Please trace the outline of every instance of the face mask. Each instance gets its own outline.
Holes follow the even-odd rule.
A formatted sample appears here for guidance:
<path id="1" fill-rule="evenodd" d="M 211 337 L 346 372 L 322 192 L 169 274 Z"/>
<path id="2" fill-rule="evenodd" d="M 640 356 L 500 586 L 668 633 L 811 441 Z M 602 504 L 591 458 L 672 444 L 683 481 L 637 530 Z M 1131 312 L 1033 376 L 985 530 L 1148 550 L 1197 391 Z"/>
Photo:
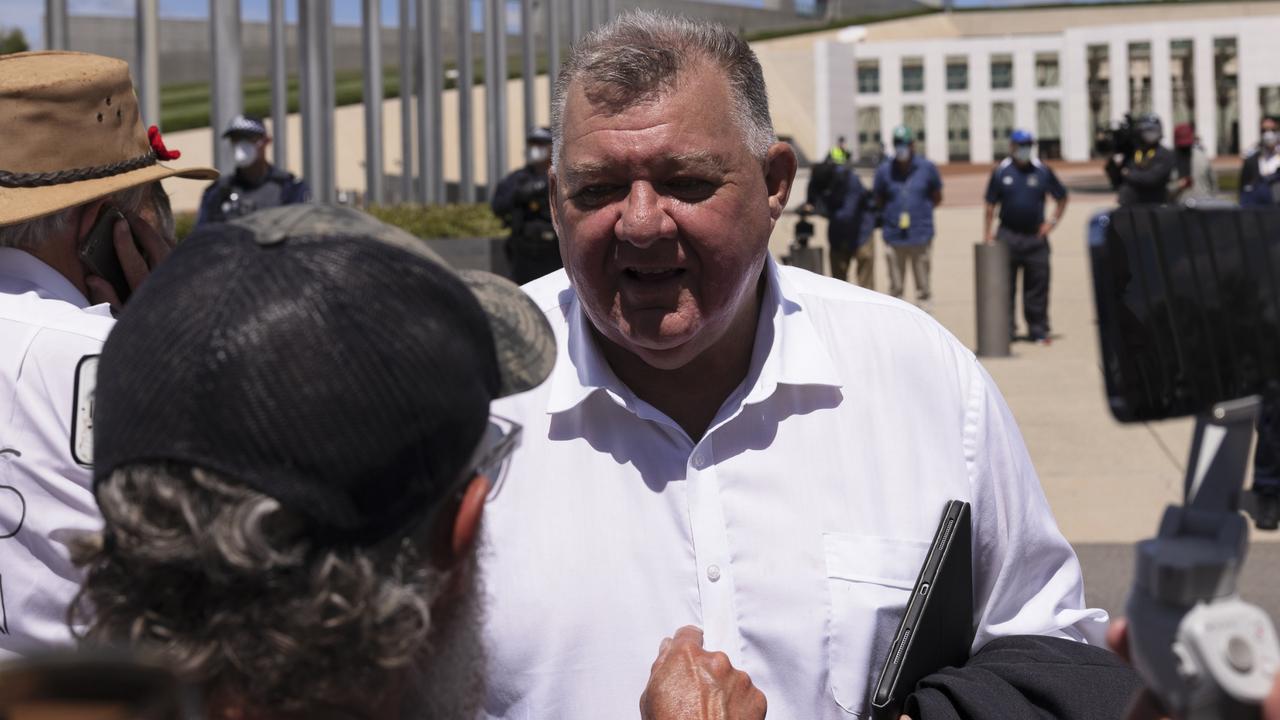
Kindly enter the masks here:
<path id="1" fill-rule="evenodd" d="M 1264 146 L 1270 148 L 1275 148 L 1278 143 L 1280 143 L 1280 133 L 1274 130 L 1267 130 L 1262 133 L 1261 137 L 1261 141 Z"/>
<path id="2" fill-rule="evenodd" d="M 895 145 L 895 159 L 899 161 L 905 161 L 911 158 L 911 149 L 909 145 Z"/>
<path id="3" fill-rule="evenodd" d="M 527 151 L 527 160 L 529 164 L 536 164 L 544 162 L 550 158 L 550 148 L 544 145 L 531 145 Z"/>
<path id="4" fill-rule="evenodd" d="M 1015 160 L 1021 163 L 1026 163 L 1030 161 L 1032 157 L 1032 148 L 1028 146 L 1020 146 L 1014 150 L 1014 156 Z"/>
<path id="5" fill-rule="evenodd" d="M 257 156 L 257 147 L 255 141 L 244 140 L 233 143 L 233 154 L 234 162 L 237 168 L 247 168 L 255 163 Z"/>
<path id="6" fill-rule="evenodd" d="M 1146 130 L 1141 133 L 1141 140 L 1148 145 L 1155 145 L 1160 139 L 1161 135 L 1159 131 L 1153 130 Z"/>

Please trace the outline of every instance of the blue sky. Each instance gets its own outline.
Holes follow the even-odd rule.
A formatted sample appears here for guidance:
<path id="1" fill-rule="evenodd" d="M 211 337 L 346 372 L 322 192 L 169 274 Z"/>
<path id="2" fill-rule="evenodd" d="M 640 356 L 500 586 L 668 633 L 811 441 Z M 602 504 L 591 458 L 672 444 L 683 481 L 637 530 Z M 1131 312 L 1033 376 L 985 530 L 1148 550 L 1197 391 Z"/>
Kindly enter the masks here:
<path id="1" fill-rule="evenodd" d="M 0 26 L 22 28 L 34 50 L 43 46 L 42 20 L 44 9 L 44 0 L 0 0 Z M 132 16 L 137 0 L 68 0 L 70 14 Z M 207 16 L 208 0 L 159 0 L 161 17 L 178 18 L 202 18 Z M 355 25 L 359 23 L 361 0 L 334 0 L 334 17 L 337 24 Z M 253 21 L 265 21 L 268 17 L 268 0 L 241 0 L 243 18 Z M 398 0 L 382 0 L 383 20 L 388 27 L 397 25 Z M 1012 0 L 956 0 L 958 6 L 1020 4 Z M 473 24 L 478 30 L 481 26 L 480 0 L 473 0 Z M 286 0 L 286 13 L 291 22 L 296 14 L 296 0 Z M 731 4 L 760 5 L 762 0 L 718 0 Z M 509 16 L 514 11 L 518 16 L 518 5 L 513 3 L 509 8 Z M 509 22 L 518 27 L 518 20 Z"/>

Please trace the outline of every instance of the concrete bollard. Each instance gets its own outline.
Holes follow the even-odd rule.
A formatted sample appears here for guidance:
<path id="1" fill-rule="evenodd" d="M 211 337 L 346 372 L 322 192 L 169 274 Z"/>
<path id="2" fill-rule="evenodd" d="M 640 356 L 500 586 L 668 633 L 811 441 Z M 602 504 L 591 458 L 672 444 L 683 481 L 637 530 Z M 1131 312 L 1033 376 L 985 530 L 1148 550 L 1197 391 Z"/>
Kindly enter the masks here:
<path id="1" fill-rule="evenodd" d="M 1010 357 L 1010 329 L 1012 322 L 1010 302 L 1010 287 L 1009 252 L 1007 245 L 998 243 L 979 243 L 975 245 L 975 289 L 977 332 L 977 347 L 976 354 L 980 357 Z"/>

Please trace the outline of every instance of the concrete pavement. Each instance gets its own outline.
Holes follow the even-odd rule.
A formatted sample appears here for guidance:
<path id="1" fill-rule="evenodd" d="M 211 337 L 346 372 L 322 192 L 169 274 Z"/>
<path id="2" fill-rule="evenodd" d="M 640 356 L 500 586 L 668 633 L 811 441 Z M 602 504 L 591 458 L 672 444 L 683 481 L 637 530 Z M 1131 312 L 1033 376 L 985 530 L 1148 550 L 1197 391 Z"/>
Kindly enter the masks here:
<path id="1" fill-rule="evenodd" d="M 1053 272 L 1050 295 L 1050 317 L 1054 338 L 1050 347 L 1015 342 L 1012 357 L 983 359 L 1016 417 L 1058 523 L 1081 557 L 1090 602 L 1115 612 L 1121 609 L 1132 573 L 1132 542 L 1154 535 L 1163 507 L 1178 500 L 1193 426 L 1189 419 L 1130 425 L 1118 424 L 1108 413 L 1098 356 L 1097 337 L 1085 237 L 1087 218 L 1110 203 L 1111 196 L 1074 193 L 1063 221 L 1051 238 Z M 974 269 L 974 244 L 980 240 L 982 225 L 981 194 L 986 175 L 946 178 L 944 205 L 937 210 L 932 275 L 934 316 L 969 348 L 976 345 Z M 1243 577 L 1246 597 L 1280 618 L 1280 554 L 1280 533 L 1257 534 Z M 795 217 L 787 214 L 772 237 L 771 248 L 777 255 L 784 254 L 793 236 Z M 876 245 L 876 289 L 887 289 L 883 246 Z M 814 245 L 826 246 L 824 227 L 819 219 Z M 805 179 L 801 177 L 792 203 L 797 207 L 803 197 Z M 908 282 L 908 298 L 914 298 L 914 287 Z"/>

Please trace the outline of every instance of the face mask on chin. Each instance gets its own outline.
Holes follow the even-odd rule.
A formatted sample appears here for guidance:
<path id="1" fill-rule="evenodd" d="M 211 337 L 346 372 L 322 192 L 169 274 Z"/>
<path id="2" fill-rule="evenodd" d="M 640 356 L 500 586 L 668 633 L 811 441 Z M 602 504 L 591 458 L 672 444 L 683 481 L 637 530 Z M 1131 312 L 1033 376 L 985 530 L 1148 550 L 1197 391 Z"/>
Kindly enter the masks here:
<path id="1" fill-rule="evenodd" d="M 238 141 L 233 144 L 233 155 L 235 166 L 242 169 L 253 165 L 257 157 L 257 149 L 256 142 L 247 140 Z"/>

